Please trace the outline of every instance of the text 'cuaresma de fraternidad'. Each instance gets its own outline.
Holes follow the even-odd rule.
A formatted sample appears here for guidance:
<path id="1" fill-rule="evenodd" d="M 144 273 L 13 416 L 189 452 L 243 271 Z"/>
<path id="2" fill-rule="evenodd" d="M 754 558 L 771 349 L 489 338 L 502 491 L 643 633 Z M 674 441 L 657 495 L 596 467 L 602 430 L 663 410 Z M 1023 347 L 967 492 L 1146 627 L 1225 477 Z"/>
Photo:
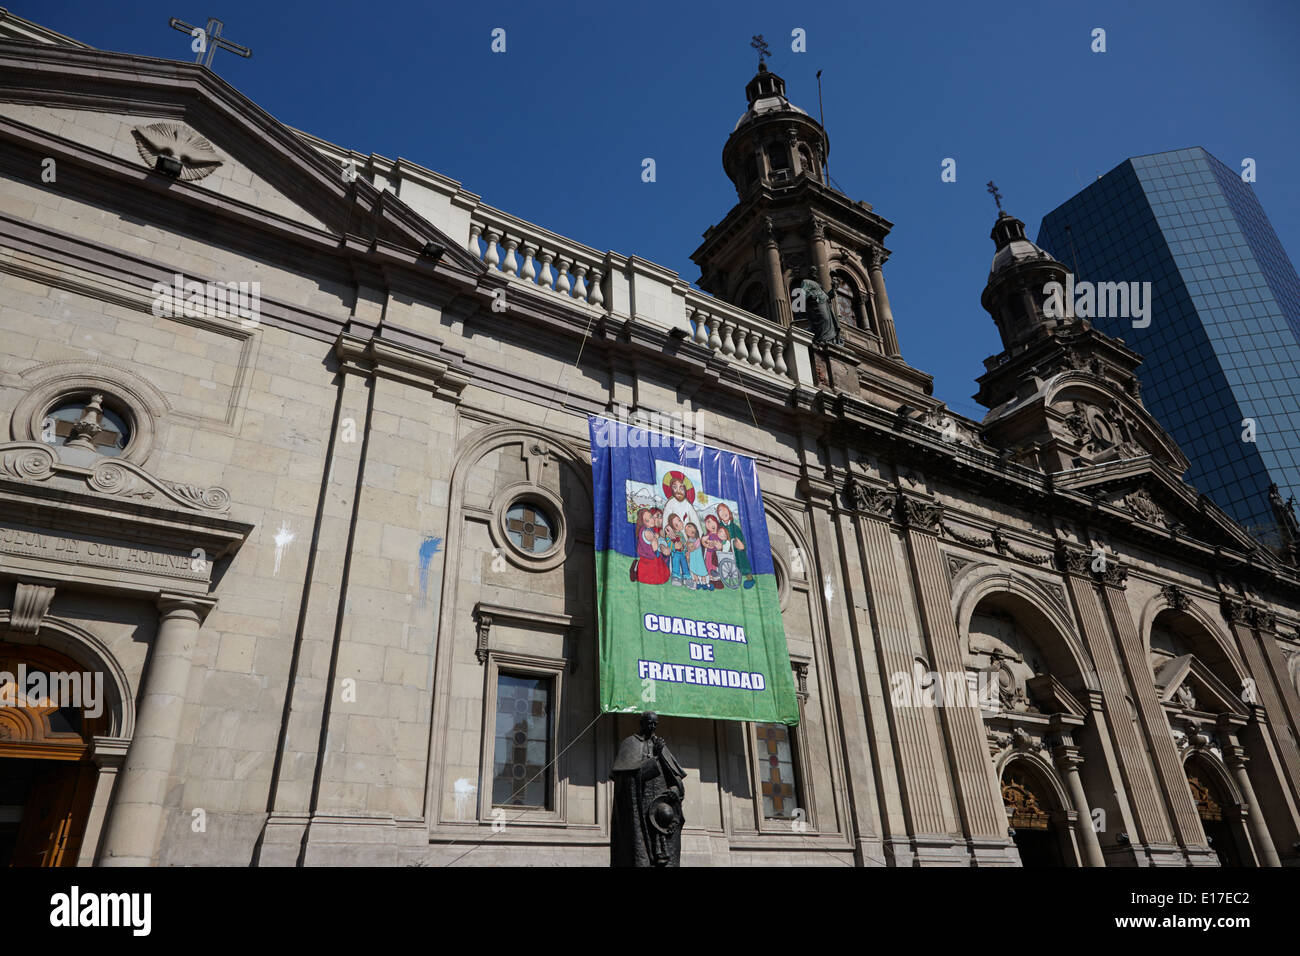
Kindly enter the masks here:
<path id="1" fill-rule="evenodd" d="M 656 633 L 673 634 L 701 639 L 748 643 L 742 626 L 708 621 L 703 621 L 646 613 L 643 619 L 644 630 Z"/>

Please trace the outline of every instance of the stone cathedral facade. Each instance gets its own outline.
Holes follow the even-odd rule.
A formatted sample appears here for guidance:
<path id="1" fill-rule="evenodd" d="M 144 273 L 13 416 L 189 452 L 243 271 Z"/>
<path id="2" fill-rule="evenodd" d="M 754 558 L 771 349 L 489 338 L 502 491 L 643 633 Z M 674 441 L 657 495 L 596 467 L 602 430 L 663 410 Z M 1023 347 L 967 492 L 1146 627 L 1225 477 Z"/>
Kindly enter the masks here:
<path id="1" fill-rule="evenodd" d="M 1188 461 L 1142 405 L 1133 352 L 1080 319 L 1045 315 L 1042 286 L 1066 274 L 1005 212 L 993 223 L 993 265 L 981 298 L 1005 345 L 978 373 L 982 422 L 951 413 L 900 351 L 895 324 L 926 322 L 886 293 L 889 220 L 826 183 L 827 132 L 787 99 L 781 77 L 760 66 L 722 156 L 738 200 L 694 253 L 704 292 L 652 261 L 585 246 L 491 206 L 456 182 L 407 160 L 350 152 L 284 126 L 213 73 L 193 64 L 100 52 L 11 16 L 0 23 L 0 676 L 46 675 L 48 695 L 10 681 L 0 729 L 0 862 L 22 865 L 606 865 L 613 755 L 636 719 L 598 714 L 588 413 L 689 426 L 702 441 L 757 456 L 801 716 L 797 728 L 665 717 L 660 728 L 688 773 L 684 865 L 1274 866 L 1300 863 L 1300 580 L 1293 557 L 1266 551 L 1181 478 Z M 808 278 L 829 292 L 843 343 L 817 343 L 789 292 Z M 84 677 L 80 702 L 53 695 L 58 675 Z"/>

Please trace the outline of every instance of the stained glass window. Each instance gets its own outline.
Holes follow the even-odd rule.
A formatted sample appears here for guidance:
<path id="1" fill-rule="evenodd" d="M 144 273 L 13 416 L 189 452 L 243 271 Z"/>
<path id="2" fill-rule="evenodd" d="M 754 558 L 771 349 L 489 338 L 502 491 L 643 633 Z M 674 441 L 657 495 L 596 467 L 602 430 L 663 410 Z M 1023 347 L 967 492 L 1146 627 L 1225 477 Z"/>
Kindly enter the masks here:
<path id="1" fill-rule="evenodd" d="M 551 745 L 551 679 L 542 677 L 516 676 L 502 673 L 498 675 L 492 799 L 493 806 L 549 808 L 549 765 Z"/>
<path id="2" fill-rule="evenodd" d="M 547 552 L 554 544 L 554 534 L 551 521 L 542 509 L 531 503 L 520 503 L 509 508 L 506 514 L 506 529 L 512 543 L 524 551 L 541 554 Z"/>
<path id="3" fill-rule="evenodd" d="M 798 804 L 798 792 L 794 767 L 790 729 L 784 724 L 756 724 L 759 762 L 758 775 L 763 802 L 764 817 L 768 819 L 792 819 Z"/>

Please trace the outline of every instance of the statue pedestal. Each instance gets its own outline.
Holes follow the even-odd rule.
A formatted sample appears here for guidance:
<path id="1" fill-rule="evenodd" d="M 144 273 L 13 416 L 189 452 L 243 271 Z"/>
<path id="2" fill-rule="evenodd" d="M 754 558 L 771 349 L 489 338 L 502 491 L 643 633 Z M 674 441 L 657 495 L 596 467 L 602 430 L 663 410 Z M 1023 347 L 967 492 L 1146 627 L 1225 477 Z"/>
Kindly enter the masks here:
<path id="1" fill-rule="evenodd" d="M 814 377 L 817 387 L 856 396 L 860 394 L 858 367 L 862 362 L 853 352 L 846 348 L 827 343 L 814 343 L 811 347 L 811 353 Z"/>

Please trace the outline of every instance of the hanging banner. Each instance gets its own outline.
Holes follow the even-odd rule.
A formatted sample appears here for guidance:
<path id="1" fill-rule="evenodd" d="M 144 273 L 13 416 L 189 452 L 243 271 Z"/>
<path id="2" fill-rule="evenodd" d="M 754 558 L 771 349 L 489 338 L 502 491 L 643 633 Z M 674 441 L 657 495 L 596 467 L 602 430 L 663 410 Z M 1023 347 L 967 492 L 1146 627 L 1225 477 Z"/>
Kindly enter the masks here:
<path id="1" fill-rule="evenodd" d="M 589 419 L 595 498 L 595 536 L 602 712 L 655 712 L 677 716 L 797 724 L 798 710 L 756 466 L 751 458 L 591 415 Z"/>

